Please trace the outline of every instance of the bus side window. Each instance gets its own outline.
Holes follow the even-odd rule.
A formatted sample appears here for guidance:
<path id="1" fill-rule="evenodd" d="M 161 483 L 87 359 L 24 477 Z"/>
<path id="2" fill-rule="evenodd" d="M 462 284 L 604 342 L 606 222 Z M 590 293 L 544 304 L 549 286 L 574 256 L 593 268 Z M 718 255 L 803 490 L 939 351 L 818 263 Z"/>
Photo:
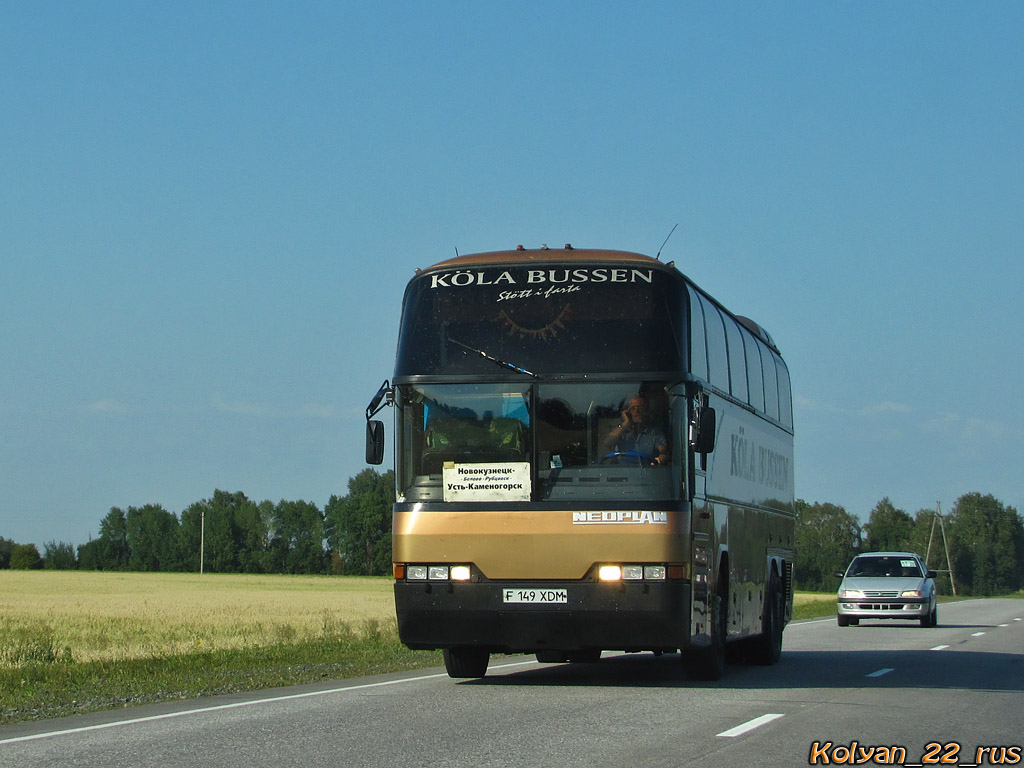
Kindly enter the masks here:
<path id="1" fill-rule="evenodd" d="M 746 362 L 743 340 L 743 334 L 738 323 L 730 317 L 724 318 L 728 342 L 728 352 L 730 368 L 731 392 L 734 397 L 744 403 L 749 402 L 748 394 Z"/>
<path id="2" fill-rule="evenodd" d="M 708 381 L 707 349 L 704 314 L 700 298 L 691 287 L 689 291 L 690 319 L 689 337 L 690 341 L 690 371 L 693 375 L 702 380 Z"/>
<path id="3" fill-rule="evenodd" d="M 765 395 L 765 411 L 769 417 L 776 420 L 780 419 L 778 380 L 776 367 L 773 355 L 771 351 L 759 344 L 763 366 L 764 389 Z"/>
<path id="4" fill-rule="evenodd" d="M 707 332 L 708 376 L 710 383 L 725 392 L 729 392 L 729 367 L 725 331 L 721 315 L 716 307 L 701 296 Z"/>

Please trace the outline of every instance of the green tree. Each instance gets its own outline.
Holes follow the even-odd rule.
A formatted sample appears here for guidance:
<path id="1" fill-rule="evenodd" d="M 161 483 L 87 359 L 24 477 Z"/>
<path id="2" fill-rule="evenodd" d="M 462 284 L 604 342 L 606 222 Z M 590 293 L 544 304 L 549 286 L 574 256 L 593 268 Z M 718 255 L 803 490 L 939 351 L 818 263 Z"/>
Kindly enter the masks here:
<path id="1" fill-rule="evenodd" d="M 270 544 L 272 569 L 278 572 L 317 574 L 327 572 L 328 558 L 324 548 L 324 514 L 314 503 L 303 501 L 281 501 L 274 507 L 272 522 L 273 532 Z"/>
<path id="2" fill-rule="evenodd" d="M 23 545 L 15 545 L 13 548 L 10 561 L 10 569 L 25 570 L 41 569 L 43 566 L 42 558 L 35 544 L 25 544 Z"/>
<path id="3" fill-rule="evenodd" d="M 0 569 L 6 569 L 10 567 L 10 558 L 16 543 L 12 540 L 0 537 Z"/>
<path id="4" fill-rule="evenodd" d="M 332 496 L 325 508 L 329 532 L 329 542 L 337 557 L 337 568 L 346 574 L 383 575 L 391 573 L 391 514 L 395 496 L 394 472 L 390 470 L 383 475 L 369 468 L 349 479 L 347 496 Z"/>
<path id="5" fill-rule="evenodd" d="M 140 508 L 129 506 L 126 516 L 126 534 L 129 550 L 128 569 L 135 571 L 173 571 L 179 569 L 181 558 L 179 521 L 175 515 L 156 504 L 148 504 Z"/>
<path id="6" fill-rule="evenodd" d="M 253 573 L 267 572 L 269 564 L 270 529 L 274 507 L 271 501 L 266 500 L 258 504 L 251 500 L 245 499 L 234 507 L 234 516 L 238 538 L 238 553 L 239 567 L 242 572 Z"/>
<path id="7" fill-rule="evenodd" d="M 73 570 L 77 568 L 77 560 L 74 547 L 71 544 L 63 542 L 58 543 L 52 540 L 44 544 L 44 567 L 48 570 Z"/>
<path id="8" fill-rule="evenodd" d="M 983 595 L 1009 593 L 1024 587 L 1024 522 L 1014 508 L 1006 506 L 989 494 L 969 493 L 958 499 L 949 517 L 947 530 L 958 589 L 967 594 Z"/>
<path id="9" fill-rule="evenodd" d="M 796 535 L 797 541 L 797 565 L 795 579 L 797 588 L 818 591 L 838 589 L 838 580 L 833 573 L 845 568 L 860 549 L 861 541 L 861 531 L 859 521 L 842 507 L 828 503 L 809 504 L 802 500 L 797 500 L 796 507 L 798 514 Z"/>
<path id="10" fill-rule="evenodd" d="M 127 522 L 125 514 L 120 508 L 112 507 L 110 511 L 103 519 L 100 524 L 99 570 L 125 570 L 128 566 L 130 553 L 127 535 Z"/>
<path id="11" fill-rule="evenodd" d="M 246 519 L 253 504 L 242 492 L 227 492 L 218 489 L 214 491 L 213 497 L 193 504 L 183 511 L 181 519 L 183 558 L 189 570 L 199 570 L 201 539 L 204 543 L 203 550 L 204 557 L 203 570 L 213 572 L 240 572 L 245 570 L 245 563 L 251 554 L 248 549 L 246 532 L 240 522 Z"/>
<path id="12" fill-rule="evenodd" d="M 98 539 L 91 539 L 87 542 L 78 546 L 77 550 L 78 556 L 78 566 L 79 570 L 94 571 L 102 570 L 102 542 Z"/>
<path id="13" fill-rule="evenodd" d="M 894 507 L 889 498 L 885 497 L 879 502 L 871 513 L 869 520 L 866 526 L 864 546 L 865 551 L 908 551 L 912 545 L 912 536 L 914 529 L 914 521 L 906 511 Z"/>

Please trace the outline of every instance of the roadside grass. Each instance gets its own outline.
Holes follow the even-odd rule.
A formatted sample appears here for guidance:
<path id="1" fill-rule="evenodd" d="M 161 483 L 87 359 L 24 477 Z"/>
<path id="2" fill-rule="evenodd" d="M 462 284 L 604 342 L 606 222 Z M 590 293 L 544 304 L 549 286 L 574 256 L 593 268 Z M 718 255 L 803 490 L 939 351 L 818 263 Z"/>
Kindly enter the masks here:
<path id="1" fill-rule="evenodd" d="M 794 595 L 793 619 L 798 620 L 825 617 L 836 613 L 836 598 L 835 593 L 821 593 L 796 591 Z"/>
<path id="2" fill-rule="evenodd" d="M 65 716 L 116 707 L 375 674 L 441 664 L 440 653 L 408 651 L 398 640 L 390 578 L 235 575 L 0 571 L 0 723 Z"/>
<path id="3" fill-rule="evenodd" d="M 76 662 L 59 659 L 51 662 L 33 661 L 12 669 L 0 669 L 0 723 L 53 718 L 113 708 L 370 675 L 442 664 L 440 652 L 412 652 L 400 644 L 395 629 L 370 622 L 356 630 L 342 630 L 329 637 L 299 642 L 115 661 Z"/>

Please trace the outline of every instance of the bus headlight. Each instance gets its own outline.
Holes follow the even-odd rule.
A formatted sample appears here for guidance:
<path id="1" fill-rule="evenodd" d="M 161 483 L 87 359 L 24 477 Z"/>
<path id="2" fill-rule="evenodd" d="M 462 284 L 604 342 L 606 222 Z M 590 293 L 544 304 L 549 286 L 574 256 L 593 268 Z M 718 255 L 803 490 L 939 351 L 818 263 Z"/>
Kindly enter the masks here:
<path id="1" fill-rule="evenodd" d="M 428 570 L 426 565 L 408 565 L 406 568 L 406 578 L 410 580 L 426 580 L 428 575 Z"/>
<path id="2" fill-rule="evenodd" d="M 442 566 L 432 565 L 428 567 L 428 580 L 447 580 L 449 575 L 449 570 L 447 566 Z"/>
<path id="3" fill-rule="evenodd" d="M 639 565 L 626 565 L 622 567 L 622 576 L 623 580 L 641 580 L 643 577 L 643 566 Z"/>
<path id="4" fill-rule="evenodd" d="M 469 581 L 471 576 L 471 568 L 467 565 L 456 565 L 451 567 L 450 572 L 450 578 L 454 581 Z"/>
<path id="5" fill-rule="evenodd" d="M 665 581 L 668 577 L 668 566 L 661 564 L 603 564 L 598 567 L 597 575 L 599 580 L 603 582 L 628 581 Z"/>
<path id="6" fill-rule="evenodd" d="M 655 580 L 662 581 L 666 579 L 666 567 L 662 565 L 645 565 L 643 568 L 643 578 L 647 580 Z"/>

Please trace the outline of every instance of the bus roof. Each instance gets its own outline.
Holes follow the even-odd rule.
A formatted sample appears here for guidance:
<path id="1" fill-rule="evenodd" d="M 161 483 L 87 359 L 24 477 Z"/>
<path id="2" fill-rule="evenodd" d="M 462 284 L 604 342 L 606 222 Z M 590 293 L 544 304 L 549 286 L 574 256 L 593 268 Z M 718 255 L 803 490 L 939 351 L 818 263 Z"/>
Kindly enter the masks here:
<path id="1" fill-rule="evenodd" d="M 498 251 L 461 255 L 440 262 L 421 270 L 417 269 L 417 274 L 435 269 L 446 269 L 482 265 L 511 264 L 509 265 L 534 263 L 541 264 L 571 261 L 592 262 L 612 262 L 622 264 L 641 264 L 658 267 L 675 272 L 673 262 L 665 263 L 646 255 L 625 251 L 593 249 L 575 249 L 570 244 L 561 249 L 542 247 L 538 249 L 526 249 L 521 246 L 515 250 Z"/>

